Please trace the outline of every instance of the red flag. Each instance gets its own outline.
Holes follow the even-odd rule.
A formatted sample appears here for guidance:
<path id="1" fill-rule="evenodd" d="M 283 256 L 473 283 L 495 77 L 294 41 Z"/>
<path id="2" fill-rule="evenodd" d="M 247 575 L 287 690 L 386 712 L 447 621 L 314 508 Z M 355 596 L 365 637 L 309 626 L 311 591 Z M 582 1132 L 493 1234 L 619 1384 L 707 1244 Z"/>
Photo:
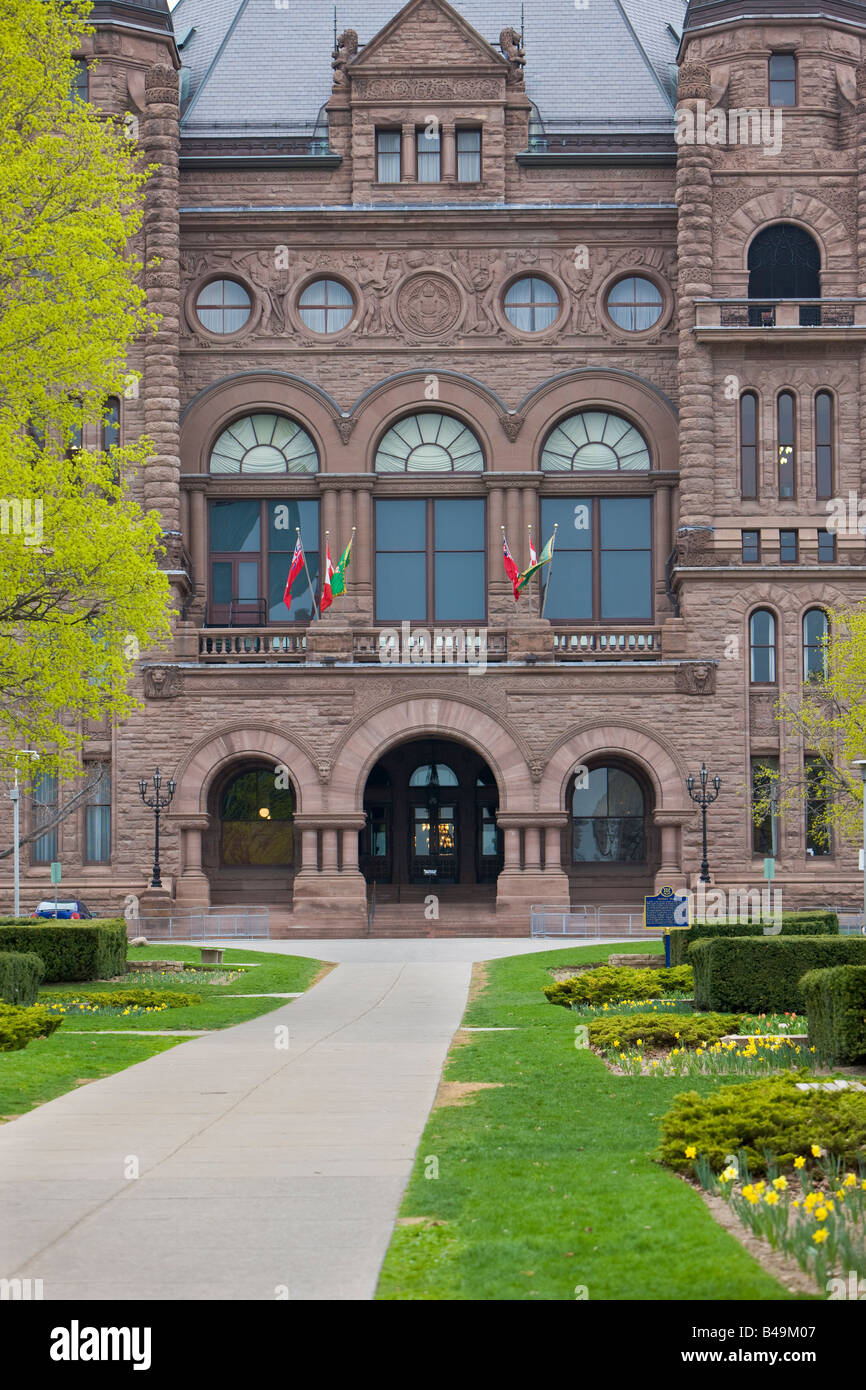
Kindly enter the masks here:
<path id="1" fill-rule="evenodd" d="M 330 553 L 329 542 L 326 542 L 326 558 L 324 580 L 320 607 L 320 611 L 323 613 L 330 607 L 333 601 L 332 587 L 331 583 L 334 570 L 331 560 Z"/>
<path id="2" fill-rule="evenodd" d="M 287 609 L 291 609 L 291 590 L 295 580 L 305 564 L 300 532 L 299 531 L 292 559 L 285 588 L 284 599 Z"/>
<path id="3" fill-rule="evenodd" d="M 505 572 L 512 584 L 515 602 L 519 600 L 518 580 L 520 576 L 518 567 L 512 556 L 507 543 L 507 539 L 503 532 L 503 556 Z"/>

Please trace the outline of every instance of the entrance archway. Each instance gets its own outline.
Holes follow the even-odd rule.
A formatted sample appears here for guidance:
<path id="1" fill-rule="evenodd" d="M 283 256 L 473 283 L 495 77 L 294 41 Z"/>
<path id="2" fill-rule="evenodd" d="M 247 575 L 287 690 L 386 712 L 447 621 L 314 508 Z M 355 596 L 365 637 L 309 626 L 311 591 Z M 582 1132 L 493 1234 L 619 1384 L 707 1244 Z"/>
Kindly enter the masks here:
<path id="1" fill-rule="evenodd" d="M 289 778 L 272 763 L 247 762 L 233 765 L 214 781 L 209 793 L 210 827 L 203 842 L 203 864 L 211 884 L 211 899 L 214 904 L 271 903 L 289 904 L 298 855 L 294 818 L 297 802 L 295 790 Z"/>
<path id="2" fill-rule="evenodd" d="M 475 751 L 454 741 L 427 738 L 410 741 L 389 750 L 371 770 L 365 787 L 364 804 L 367 825 L 361 833 L 360 866 L 366 880 L 377 885 L 377 895 L 388 901 L 446 889 L 446 897 L 491 895 L 503 862 L 502 834 L 497 825 L 498 793 L 496 781 L 486 761 Z"/>
<path id="3" fill-rule="evenodd" d="M 563 864 L 568 866 L 573 901 L 580 903 L 633 903 L 654 891 L 654 876 L 660 861 L 659 834 L 653 821 L 654 797 L 652 785 L 638 766 L 625 759 L 608 757 L 587 764 L 568 780 L 565 805 L 570 818 L 565 833 Z"/>

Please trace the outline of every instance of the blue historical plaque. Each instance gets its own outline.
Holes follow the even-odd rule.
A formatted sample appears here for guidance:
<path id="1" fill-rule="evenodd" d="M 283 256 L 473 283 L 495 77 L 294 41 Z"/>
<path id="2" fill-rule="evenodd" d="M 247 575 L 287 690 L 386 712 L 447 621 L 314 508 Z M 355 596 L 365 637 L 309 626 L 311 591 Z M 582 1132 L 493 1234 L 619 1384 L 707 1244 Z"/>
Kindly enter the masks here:
<path id="1" fill-rule="evenodd" d="M 687 930 L 689 926 L 688 899 L 686 895 L 675 894 L 673 888 L 665 887 L 657 895 L 645 897 L 644 923 L 645 929 L 661 929 L 664 933 L 666 966 L 670 967 L 670 938 L 669 933 L 673 930 Z"/>

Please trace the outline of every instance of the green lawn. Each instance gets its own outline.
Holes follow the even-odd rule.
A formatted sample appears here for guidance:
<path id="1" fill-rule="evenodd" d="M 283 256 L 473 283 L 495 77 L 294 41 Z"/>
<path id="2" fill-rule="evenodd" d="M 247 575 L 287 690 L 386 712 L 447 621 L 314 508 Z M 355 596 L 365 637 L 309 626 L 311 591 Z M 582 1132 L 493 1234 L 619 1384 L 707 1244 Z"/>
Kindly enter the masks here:
<path id="1" fill-rule="evenodd" d="M 480 1033 L 452 1050 L 444 1079 L 449 1082 L 500 1082 L 503 1088 L 478 1092 L 466 1104 L 435 1109 L 427 1123 L 400 1217 L 429 1219 L 423 1224 L 397 1227 L 385 1262 L 376 1297 L 391 1300 L 573 1300 L 577 1285 L 586 1287 L 589 1300 L 772 1300 L 792 1297 L 713 1221 L 698 1195 L 679 1178 L 652 1161 L 660 1117 L 680 1090 L 712 1090 L 719 1081 L 613 1076 L 595 1054 L 574 1048 L 575 1014 L 545 1002 L 540 988 L 552 979 L 548 968 L 578 961 L 605 961 L 609 953 L 630 948 L 607 945 L 500 959 L 487 965 L 488 985 L 468 1010 L 464 1021 L 470 1027 L 514 1026 L 518 1032 Z M 433 1157 L 438 1161 L 438 1178 L 425 1177 Z"/>
<path id="2" fill-rule="evenodd" d="M 34 1041 L 23 1051 L 0 1053 L 0 1121 L 25 1112 L 89 1080 L 106 1076 L 187 1040 L 142 1036 L 139 1030 L 220 1029 L 251 1019 L 291 1002 L 283 999 L 228 998 L 233 994 L 305 992 L 324 966 L 317 960 L 255 951 L 242 947 L 225 950 L 224 964 L 246 961 L 258 964 L 227 985 L 202 984 L 202 976 L 191 981 L 187 972 L 170 975 L 148 987 L 173 989 L 201 994 L 203 1004 L 133 1017 L 66 1016 L 60 1028 L 49 1038 Z M 129 949 L 129 960 L 170 959 L 200 962 L 200 951 L 197 947 L 168 945 Z M 49 986 L 40 992 L 40 997 L 67 995 L 71 998 L 81 991 L 105 991 L 135 987 L 136 975 L 130 971 L 126 983 L 95 982 Z M 96 1037 L 94 1033 L 120 1029 L 127 1035 Z"/>

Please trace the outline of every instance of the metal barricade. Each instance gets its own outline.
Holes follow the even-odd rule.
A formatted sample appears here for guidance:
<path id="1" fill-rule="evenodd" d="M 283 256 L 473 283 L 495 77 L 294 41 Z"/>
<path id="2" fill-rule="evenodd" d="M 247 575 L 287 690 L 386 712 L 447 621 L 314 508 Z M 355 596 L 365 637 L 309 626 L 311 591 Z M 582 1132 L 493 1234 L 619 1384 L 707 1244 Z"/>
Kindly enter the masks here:
<path id="1" fill-rule="evenodd" d="M 270 910 L 266 907 L 235 908 L 230 907 L 190 912 L 181 912 L 164 916 L 151 916 L 129 919 L 127 936 L 145 936 L 149 942 L 161 941 L 254 939 L 270 939 Z"/>
<path id="2" fill-rule="evenodd" d="M 657 938 L 662 935 L 661 929 L 644 927 L 644 906 L 626 905 L 582 906 L 542 905 L 533 904 L 530 909 L 530 935 L 534 938 L 544 939 L 560 937 L 586 939 Z"/>

